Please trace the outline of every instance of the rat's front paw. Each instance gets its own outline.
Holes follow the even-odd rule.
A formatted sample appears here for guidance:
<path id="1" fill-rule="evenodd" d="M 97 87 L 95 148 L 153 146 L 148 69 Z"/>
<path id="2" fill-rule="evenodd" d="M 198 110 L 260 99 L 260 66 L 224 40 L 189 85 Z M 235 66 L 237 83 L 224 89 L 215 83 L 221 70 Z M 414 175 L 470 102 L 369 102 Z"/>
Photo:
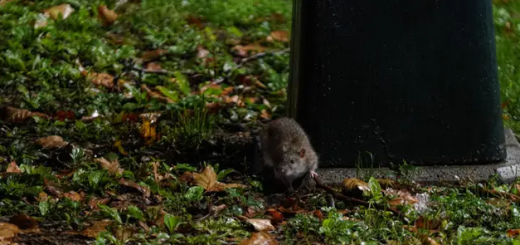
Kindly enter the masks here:
<path id="1" fill-rule="evenodd" d="M 310 174 L 311 178 L 314 178 L 318 176 L 318 174 L 314 171 L 310 171 Z"/>

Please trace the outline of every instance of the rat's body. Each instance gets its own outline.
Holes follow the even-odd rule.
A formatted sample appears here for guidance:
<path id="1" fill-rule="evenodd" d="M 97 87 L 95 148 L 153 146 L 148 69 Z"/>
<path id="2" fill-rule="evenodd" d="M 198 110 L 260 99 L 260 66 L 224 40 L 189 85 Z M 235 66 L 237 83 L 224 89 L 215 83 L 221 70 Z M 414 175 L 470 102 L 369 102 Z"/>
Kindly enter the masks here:
<path id="1" fill-rule="evenodd" d="M 264 125 L 260 137 L 260 145 L 263 157 L 263 164 L 272 167 L 275 173 L 275 178 L 279 180 L 285 184 L 289 191 L 293 191 L 292 182 L 296 179 L 308 173 L 313 177 L 317 176 L 315 171 L 318 167 L 318 157 L 313 148 L 305 132 L 298 124 L 295 120 L 288 118 L 281 118 Z"/>

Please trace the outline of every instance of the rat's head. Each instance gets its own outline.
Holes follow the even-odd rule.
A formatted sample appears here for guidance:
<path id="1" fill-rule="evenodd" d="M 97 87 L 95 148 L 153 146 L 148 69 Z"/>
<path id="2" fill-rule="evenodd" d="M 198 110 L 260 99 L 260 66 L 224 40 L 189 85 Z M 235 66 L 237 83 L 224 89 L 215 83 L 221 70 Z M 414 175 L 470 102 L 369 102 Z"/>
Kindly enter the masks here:
<path id="1" fill-rule="evenodd" d="M 305 166 L 306 156 L 306 150 L 302 148 L 294 149 L 289 148 L 284 150 L 282 162 L 276 166 L 275 170 L 275 174 L 280 177 L 286 177 L 295 176 L 299 174 Z"/>

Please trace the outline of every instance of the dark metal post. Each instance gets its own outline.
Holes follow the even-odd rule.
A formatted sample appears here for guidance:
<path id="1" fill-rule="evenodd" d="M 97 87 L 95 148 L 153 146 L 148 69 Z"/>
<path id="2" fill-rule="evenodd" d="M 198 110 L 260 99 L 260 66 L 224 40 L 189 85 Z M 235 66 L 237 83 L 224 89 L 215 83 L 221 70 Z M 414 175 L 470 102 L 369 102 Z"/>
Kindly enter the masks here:
<path id="1" fill-rule="evenodd" d="M 292 71 L 289 88 L 288 115 L 297 119 L 308 133 L 322 160 L 322 167 L 354 167 L 359 153 L 370 152 L 375 155 L 376 163 L 411 161 L 418 165 L 445 164 L 475 164 L 496 162 L 505 159 L 504 133 L 501 115 L 492 12 L 492 3 L 488 0 L 356 0 L 352 1 L 336 0 L 311 1 L 307 0 L 294 0 L 294 12 L 291 67 Z"/>

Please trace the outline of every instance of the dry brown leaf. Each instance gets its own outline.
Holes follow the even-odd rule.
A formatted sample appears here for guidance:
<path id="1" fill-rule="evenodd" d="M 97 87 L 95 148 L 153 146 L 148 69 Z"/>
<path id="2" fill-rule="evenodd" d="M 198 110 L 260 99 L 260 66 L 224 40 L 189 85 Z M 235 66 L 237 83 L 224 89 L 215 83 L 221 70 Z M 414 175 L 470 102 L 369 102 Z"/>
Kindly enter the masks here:
<path id="1" fill-rule="evenodd" d="M 23 109 L 19 109 L 11 107 L 4 107 L 0 113 L 0 115 L 5 122 L 12 123 L 22 123 L 26 121 L 28 119 L 34 116 L 38 116 L 45 119 L 51 118 L 47 115 L 42 113 L 37 112 L 33 112 Z"/>
<path id="2" fill-rule="evenodd" d="M 507 236 L 510 237 L 515 237 L 519 235 L 520 235 L 520 229 L 508 229 L 507 232 Z"/>
<path id="3" fill-rule="evenodd" d="M 205 49 L 201 46 L 199 45 L 197 48 L 198 52 L 197 50 L 197 58 L 201 58 L 202 59 L 207 57 L 210 53 L 209 51 Z"/>
<path id="4" fill-rule="evenodd" d="M 8 223 L 0 222 L 0 242 L 4 242 L 11 241 L 20 231 L 20 229 L 16 225 Z M 3 244 L 7 244 L 9 243 L 5 243 Z"/>
<path id="5" fill-rule="evenodd" d="M 149 196 L 150 198 L 150 190 L 146 187 L 142 186 L 138 184 L 133 181 L 122 178 L 123 179 L 120 179 L 119 183 L 125 186 L 131 187 L 136 189 L 142 193 L 144 197 L 148 198 Z"/>
<path id="6" fill-rule="evenodd" d="M 99 209 L 99 208 L 98 204 L 106 205 L 110 200 L 110 198 L 99 198 L 93 197 L 95 198 L 90 199 L 88 203 L 90 209 L 94 210 L 94 211 Z"/>
<path id="7" fill-rule="evenodd" d="M 271 32 L 269 36 L 267 37 L 267 41 L 271 41 L 270 42 L 274 41 L 285 42 L 289 42 L 289 39 L 288 32 L 283 30 L 279 30 Z"/>
<path id="8" fill-rule="evenodd" d="M 110 225 L 113 222 L 109 220 L 102 220 L 100 221 L 94 221 L 92 225 L 81 232 L 82 235 L 92 238 L 96 238 L 97 237 L 99 233 L 106 231 L 106 227 Z"/>
<path id="9" fill-rule="evenodd" d="M 59 136 L 53 135 L 55 136 L 50 136 L 41 138 L 36 141 L 36 143 L 43 147 L 41 148 L 48 149 L 57 148 L 61 148 L 68 145 L 69 143 L 63 140 L 63 138 Z"/>
<path id="10" fill-rule="evenodd" d="M 260 232 L 256 232 L 252 234 L 250 238 L 245 239 L 240 242 L 239 245 L 276 245 L 279 243 L 278 242 L 273 236 L 268 233 L 264 231 Z"/>
<path id="11" fill-rule="evenodd" d="M 141 58 L 144 62 L 148 62 L 154 60 L 155 60 L 164 55 L 167 54 L 168 51 L 167 50 L 159 49 L 157 50 L 156 50 L 144 52 Z"/>
<path id="12" fill-rule="evenodd" d="M 151 62 L 146 65 L 146 70 L 154 71 L 161 70 L 162 68 L 160 64 L 158 63 Z"/>
<path id="13" fill-rule="evenodd" d="M 271 208 L 267 210 L 266 211 L 271 215 L 272 219 L 271 220 L 276 224 L 281 223 L 284 219 L 284 217 L 282 213 L 276 210 L 276 209 Z"/>
<path id="14" fill-rule="evenodd" d="M 91 81 L 92 83 L 96 85 L 105 87 L 110 89 L 114 87 L 114 77 L 111 75 L 107 73 L 97 73 L 93 72 L 87 73 L 86 71 L 82 73 L 85 75 L 86 75 L 87 79 Z"/>
<path id="15" fill-rule="evenodd" d="M 37 228 L 38 224 L 36 220 L 33 218 L 25 214 L 21 213 L 14 216 L 9 219 L 9 223 L 16 225 L 18 227 L 23 230 L 33 229 Z"/>
<path id="16" fill-rule="evenodd" d="M 171 99 L 162 95 L 161 93 L 157 92 L 154 91 L 147 87 L 148 86 L 144 85 L 145 84 L 141 85 L 141 89 L 145 91 L 149 97 L 154 98 L 164 103 L 173 103 L 176 102 Z"/>
<path id="17" fill-rule="evenodd" d="M 63 19 L 65 19 L 69 17 L 75 10 L 72 8 L 70 4 L 62 4 L 44 10 L 43 13 L 51 18 L 55 20 L 57 20 L 60 15 L 61 15 Z"/>
<path id="18" fill-rule="evenodd" d="M 22 173 L 21 169 L 18 166 L 15 161 L 12 161 L 9 165 L 6 171 L 8 173 Z"/>
<path id="19" fill-rule="evenodd" d="M 271 114 L 267 112 L 267 111 L 266 109 L 262 109 L 261 112 L 260 117 L 263 119 L 269 119 L 271 118 Z"/>
<path id="20" fill-rule="evenodd" d="M 194 181 L 195 184 L 204 188 L 208 192 L 218 192 L 223 191 L 228 188 L 241 188 L 239 187 L 245 188 L 245 186 L 240 184 L 228 184 L 222 183 L 217 181 L 217 175 L 214 170 L 212 166 L 207 166 L 202 173 L 193 173 L 193 177 Z"/>
<path id="21" fill-rule="evenodd" d="M 271 220 L 267 219 L 250 219 L 242 216 L 238 217 L 244 220 L 248 223 L 252 225 L 255 229 L 257 231 L 271 231 L 275 229 L 273 225 L 271 224 Z"/>
<path id="22" fill-rule="evenodd" d="M 343 180 L 342 185 L 342 190 L 345 195 L 352 196 L 360 196 L 366 191 L 370 191 L 370 189 L 367 183 L 357 178 L 347 178 Z"/>
<path id="23" fill-rule="evenodd" d="M 126 242 L 126 241 L 134 235 L 135 231 L 136 230 L 132 227 L 126 226 L 120 226 L 115 229 L 114 230 L 114 235 L 117 239 L 117 240 Z"/>
<path id="24" fill-rule="evenodd" d="M 99 19 L 101 19 L 103 23 L 103 25 L 109 25 L 115 22 L 118 17 L 117 13 L 113 10 L 108 9 L 106 5 L 102 5 L 98 6 L 98 15 Z"/>
<path id="25" fill-rule="evenodd" d="M 93 160 L 98 163 L 99 163 L 102 168 L 107 170 L 110 175 L 114 175 L 121 174 L 124 172 L 124 169 L 120 168 L 120 167 L 119 163 L 117 159 L 112 162 L 111 162 L 106 159 L 102 157 L 103 158 L 97 158 Z"/>
<path id="26" fill-rule="evenodd" d="M 73 191 L 69 191 L 69 192 L 63 194 L 64 197 L 68 198 L 73 201 L 81 201 L 83 199 L 82 195 L 81 195 L 78 193 Z"/>
<path id="27" fill-rule="evenodd" d="M 232 48 L 237 51 L 239 56 L 243 57 L 247 57 L 248 56 L 248 52 L 258 53 L 260 52 L 264 52 L 266 49 L 266 47 L 264 47 L 256 43 L 252 43 L 244 46 L 242 45 L 237 45 Z"/>
<path id="28" fill-rule="evenodd" d="M 63 195 L 63 190 L 62 192 L 61 188 L 57 187 L 53 182 L 46 179 L 44 179 L 44 183 L 47 190 L 53 195 L 57 197 L 62 197 Z"/>

